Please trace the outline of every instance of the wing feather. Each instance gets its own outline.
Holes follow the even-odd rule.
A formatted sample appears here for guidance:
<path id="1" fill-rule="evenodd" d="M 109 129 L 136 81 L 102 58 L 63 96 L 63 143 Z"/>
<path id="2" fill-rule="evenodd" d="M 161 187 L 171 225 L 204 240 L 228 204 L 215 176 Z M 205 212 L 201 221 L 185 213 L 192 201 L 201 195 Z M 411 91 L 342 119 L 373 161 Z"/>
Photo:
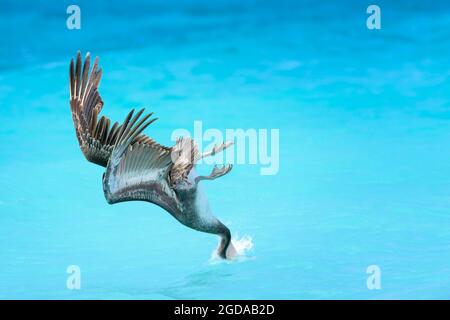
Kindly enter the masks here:
<path id="1" fill-rule="evenodd" d="M 81 149 L 87 160 L 102 166 L 106 167 L 112 151 L 118 140 L 124 134 L 133 127 L 135 123 L 143 112 L 143 110 L 139 111 L 132 120 L 133 111 L 129 113 L 124 123 L 120 125 L 116 122 L 110 128 L 111 120 L 105 116 L 98 117 L 104 105 L 98 89 L 102 74 L 102 69 L 98 69 L 98 58 L 97 56 L 90 71 L 90 53 L 87 54 L 83 63 L 81 57 L 81 53 L 78 52 L 76 59 L 71 61 L 69 74 L 70 86 L 70 103 L 76 135 Z M 136 140 L 146 144 L 150 144 L 158 149 L 170 151 L 170 148 L 160 145 L 147 136 L 142 135 Z"/>
<path id="2" fill-rule="evenodd" d="M 103 184 L 106 199 L 110 203 L 114 203 L 126 201 L 141 200 L 148 201 L 156 204 L 171 212 L 178 210 L 178 201 L 175 192 L 170 187 L 168 181 L 168 175 L 172 165 L 171 154 L 171 150 L 163 149 L 145 139 L 141 138 L 140 133 L 156 119 L 150 119 L 150 113 L 139 119 L 136 117 L 131 120 L 128 116 L 124 123 L 128 124 L 120 135 L 114 148 L 107 166 Z M 142 112 L 137 115 L 141 116 Z"/>
<path id="3" fill-rule="evenodd" d="M 186 180 L 188 175 L 200 157 L 196 143 L 190 138 L 181 138 L 177 140 L 176 145 L 172 148 L 161 145 L 151 138 L 141 133 L 156 118 L 149 120 L 153 113 L 148 114 L 142 117 L 143 109 L 134 114 L 134 109 L 128 114 L 122 124 L 115 122 L 111 127 L 111 120 L 105 116 L 98 117 L 104 105 L 98 89 L 103 71 L 98 64 L 97 56 L 90 71 L 90 53 L 87 54 L 83 63 L 80 52 L 78 52 L 76 59 L 71 61 L 69 73 L 70 85 L 70 103 L 76 135 L 81 149 L 87 160 L 102 166 L 106 167 L 112 155 L 113 150 L 119 150 L 126 151 L 123 146 L 126 145 L 130 149 L 124 157 L 120 176 L 124 179 L 131 172 L 135 173 L 141 170 L 158 170 L 164 168 L 164 174 L 171 186 Z M 116 156 L 116 161 L 121 158 Z M 122 148 L 116 148 L 118 144 Z M 138 156 L 135 160 L 133 156 Z M 169 161 L 172 157 L 174 161 Z M 135 144 L 136 148 L 132 151 Z"/>

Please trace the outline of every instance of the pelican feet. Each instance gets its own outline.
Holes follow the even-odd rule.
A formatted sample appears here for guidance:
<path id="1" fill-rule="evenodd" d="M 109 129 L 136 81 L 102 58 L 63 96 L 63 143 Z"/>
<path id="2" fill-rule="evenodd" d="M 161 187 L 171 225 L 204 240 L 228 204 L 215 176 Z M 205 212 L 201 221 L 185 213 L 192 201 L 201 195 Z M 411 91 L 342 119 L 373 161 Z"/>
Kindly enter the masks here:
<path id="1" fill-rule="evenodd" d="M 213 156 L 218 153 L 224 150 L 230 146 L 234 144 L 234 142 L 232 141 L 225 141 L 227 142 L 217 144 L 209 151 L 201 154 L 200 159 L 210 156 Z"/>
<path id="2" fill-rule="evenodd" d="M 210 175 L 206 176 L 199 176 L 195 178 L 195 184 L 198 184 L 199 181 L 204 180 L 213 180 L 220 177 L 225 175 L 230 172 L 233 166 L 230 164 L 228 164 L 221 167 L 217 167 L 219 166 L 215 165 Z"/>

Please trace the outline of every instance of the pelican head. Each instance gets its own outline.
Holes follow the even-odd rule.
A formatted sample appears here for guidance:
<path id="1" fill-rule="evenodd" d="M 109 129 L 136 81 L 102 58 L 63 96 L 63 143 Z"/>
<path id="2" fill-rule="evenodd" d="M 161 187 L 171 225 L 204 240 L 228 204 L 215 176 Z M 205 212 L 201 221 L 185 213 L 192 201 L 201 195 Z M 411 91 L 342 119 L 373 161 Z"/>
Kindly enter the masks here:
<path id="1" fill-rule="evenodd" d="M 179 222 L 190 228 L 203 232 L 215 234 L 221 238 L 217 250 L 217 255 L 224 259 L 231 259 L 236 256 L 236 251 L 232 244 L 230 229 L 212 214 L 206 195 L 198 184 L 198 177 L 194 169 L 192 171 L 189 177 L 188 183 L 176 186 L 175 191 L 176 189 L 177 198 L 181 204 L 181 210 L 169 211 Z"/>
<path id="2" fill-rule="evenodd" d="M 234 246 L 232 246 L 231 239 L 231 233 L 229 229 L 224 225 L 222 223 L 222 231 L 217 235 L 219 235 L 221 239 L 217 251 L 218 256 L 219 256 L 224 259 L 229 259 L 233 258 L 233 251 L 235 251 L 230 249 Z"/>

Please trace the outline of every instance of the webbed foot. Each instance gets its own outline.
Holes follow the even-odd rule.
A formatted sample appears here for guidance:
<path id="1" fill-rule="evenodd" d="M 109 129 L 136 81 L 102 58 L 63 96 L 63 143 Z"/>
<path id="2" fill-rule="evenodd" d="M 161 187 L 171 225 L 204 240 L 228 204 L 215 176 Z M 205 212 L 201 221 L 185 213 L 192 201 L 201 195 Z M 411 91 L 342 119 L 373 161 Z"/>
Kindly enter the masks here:
<path id="1" fill-rule="evenodd" d="M 221 167 L 215 166 L 214 167 L 210 175 L 206 176 L 199 176 L 195 178 L 195 184 L 198 184 L 199 181 L 204 180 L 213 180 L 220 177 L 225 175 L 230 172 L 233 166 L 230 164 L 228 164 Z"/>

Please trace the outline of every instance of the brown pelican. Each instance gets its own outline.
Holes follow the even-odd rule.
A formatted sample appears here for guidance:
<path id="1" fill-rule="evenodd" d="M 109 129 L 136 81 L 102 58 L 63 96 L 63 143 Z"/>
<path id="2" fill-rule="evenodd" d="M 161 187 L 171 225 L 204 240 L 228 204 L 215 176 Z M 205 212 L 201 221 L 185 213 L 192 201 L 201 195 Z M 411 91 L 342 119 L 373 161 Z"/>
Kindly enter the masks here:
<path id="1" fill-rule="evenodd" d="M 210 152 L 199 153 L 197 145 L 191 138 L 183 137 L 178 139 L 174 147 L 167 147 L 159 144 L 148 136 L 143 134 L 144 130 L 158 118 L 150 118 L 154 113 L 144 114 L 144 108 L 136 113 L 132 110 L 121 125 L 117 121 L 110 127 L 111 121 L 105 116 L 97 118 L 104 104 L 98 90 L 102 72 L 98 67 L 98 58 L 97 56 L 90 71 L 90 56 L 88 52 L 83 65 L 80 52 L 78 52 L 76 62 L 72 59 L 70 65 L 70 103 L 73 121 L 80 148 L 87 160 L 106 168 L 103 178 L 103 187 L 105 198 L 109 204 L 136 200 L 151 202 L 165 209 L 182 224 L 196 230 L 219 235 L 221 239 L 217 252 L 219 256 L 225 259 L 233 257 L 236 252 L 231 242 L 230 230 L 221 222 L 213 216 L 204 196 L 198 187 L 200 180 L 212 180 L 225 175 L 232 169 L 232 165 L 215 166 L 209 176 L 197 176 L 194 166 L 199 159 L 216 154 L 229 146 L 232 142 L 216 144 Z"/>

